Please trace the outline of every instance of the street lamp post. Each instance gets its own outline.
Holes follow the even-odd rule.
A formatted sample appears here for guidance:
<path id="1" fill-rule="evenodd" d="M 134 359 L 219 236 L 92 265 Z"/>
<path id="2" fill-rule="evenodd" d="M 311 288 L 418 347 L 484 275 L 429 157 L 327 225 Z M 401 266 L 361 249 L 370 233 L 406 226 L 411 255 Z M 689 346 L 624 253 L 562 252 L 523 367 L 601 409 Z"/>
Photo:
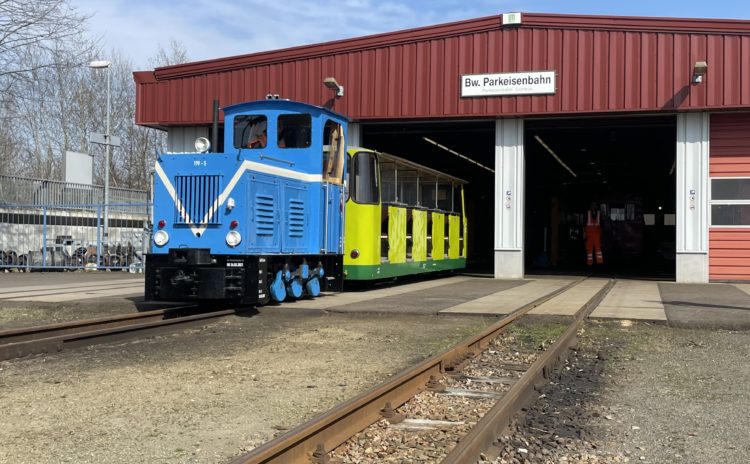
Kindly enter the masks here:
<path id="1" fill-rule="evenodd" d="M 111 148 L 110 139 L 110 129 L 111 131 L 110 122 L 111 118 L 110 113 L 110 74 L 109 67 L 112 65 L 110 61 L 101 60 L 97 61 L 92 61 L 89 66 L 94 69 L 107 69 L 107 104 L 106 108 L 107 112 L 106 121 L 106 130 L 105 137 L 106 145 L 105 168 L 104 195 L 104 224 L 103 233 L 105 238 L 108 238 L 108 229 L 109 219 L 108 215 L 109 203 L 109 183 L 110 153 Z"/>

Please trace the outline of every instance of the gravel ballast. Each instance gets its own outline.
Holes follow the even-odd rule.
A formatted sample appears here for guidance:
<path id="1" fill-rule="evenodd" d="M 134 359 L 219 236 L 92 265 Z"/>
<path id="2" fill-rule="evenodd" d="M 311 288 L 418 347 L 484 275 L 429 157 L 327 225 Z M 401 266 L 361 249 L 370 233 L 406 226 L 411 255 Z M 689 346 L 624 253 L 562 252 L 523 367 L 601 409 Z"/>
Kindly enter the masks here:
<path id="1" fill-rule="evenodd" d="M 653 463 L 746 463 L 750 452 L 750 419 L 746 413 L 750 395 L 750 368 L 746 361 L 750 352 L 750 332 L 740 332 L 682 329 L 627 322 L 591 323 L 580 340 L 579 349 L 573 351 L 558 380 L 543 390 L 524 416 L 511 426 L 510 430 L 499 439 L 501 454 L 494 463 L 601 463 L 624 462 Z"/>

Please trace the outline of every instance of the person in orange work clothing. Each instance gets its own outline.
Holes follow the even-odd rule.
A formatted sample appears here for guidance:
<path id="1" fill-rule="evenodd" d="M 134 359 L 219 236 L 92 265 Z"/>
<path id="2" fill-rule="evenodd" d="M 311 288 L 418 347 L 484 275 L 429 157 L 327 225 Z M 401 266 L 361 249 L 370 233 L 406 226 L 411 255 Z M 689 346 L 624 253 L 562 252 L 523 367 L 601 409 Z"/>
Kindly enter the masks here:
<path id="1" fill-rule="evenodd" d="M 585 243 L 587 254 L 586 262 L 590 267 L 594 262 L 594 250 L 596 250 L 596 264 L 603 264 L 603 256 L 601 246 L 601 212 L 598 203 L 592 202 L 588 211 L 587 212 L 587 220 L 585 228 Z"/>

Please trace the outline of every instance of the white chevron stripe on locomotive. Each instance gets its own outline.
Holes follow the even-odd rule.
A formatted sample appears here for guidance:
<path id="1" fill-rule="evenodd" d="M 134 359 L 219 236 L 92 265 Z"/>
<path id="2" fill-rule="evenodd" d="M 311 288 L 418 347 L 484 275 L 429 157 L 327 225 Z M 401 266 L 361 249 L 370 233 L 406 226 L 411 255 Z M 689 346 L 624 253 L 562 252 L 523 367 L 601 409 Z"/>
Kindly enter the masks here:
<path id="1" fill-rule="evenodd" d="M 307 182 L 322 182 L 322 175 L 318 174 L 308 174 L 283 168 L 271 166 L 253 161 L 245 160 L 236 171 L 223 191 L 214 201 L 212 205 L 200 223 L 196 224 L 188 215 L 179 198 L 177 197 L 175 188 L 158 161 L 155 164 L 155 170 L 174 203 L 181 216 L 189 226 L 192 233 L 196 236 L 203 233 L 207 227 L 208 220 L 213 216 L 214 211 L 221 207 L 229 196 L 237 183 L 246 171 L 254 171 Z"/>

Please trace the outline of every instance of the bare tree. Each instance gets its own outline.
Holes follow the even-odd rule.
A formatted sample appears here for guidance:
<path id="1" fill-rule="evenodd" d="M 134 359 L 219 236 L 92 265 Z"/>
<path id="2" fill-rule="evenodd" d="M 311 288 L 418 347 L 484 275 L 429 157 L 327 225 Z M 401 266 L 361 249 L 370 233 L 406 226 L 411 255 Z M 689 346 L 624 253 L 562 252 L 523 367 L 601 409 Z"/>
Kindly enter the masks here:
<path id="1" fill-rule="evenodd" d="M 65 151 L 89 152 L 94 158 L 94 184 L 103 185 L 105 169 L 105 147 L 88 143 L 91 132 L 105 132 L 107 107 L 107 77 L 111 84 L 111 135 L 120 137 L 122 146 L 111 151 L 109 170 L 111 186 L 147 190 L 156 153 L 164 150 L 167 138 L 163 131 L 135 125 L 135 89 L 132 63 L 116 49 L 104 54 L 85 32 L 85 25 L 90 16 L 82 15 L 69 5 L 69 0 L 37 0 L 25 3 L 13 0 L 0 0 L 0 173 L 52 179 L 62 179 L 62 162 Z M 157 53 L 149 62 L 149 66 L 158 67 L 188 62 L 187 52 L 181 43 L 172 38 L 166 48 L 159 46 Z M 89 69 L 88 62 L 104 57 L 112 63 L 106 71 Z"/>
<path id="2" fill-rule="evenodd" d="M 89 16 L 80 14 L 65 0 L 35 0 L 31 3 L 12 0 L 0 0 L 0 142 L 0 173 L 35 176 L 50 176 L 59 167 L 60 151 L 71 145 L 69 131 L 61 130 L 64 125 L 59 118 L 50 116 L 70 113 L 69 108 L 60 105 L 67 101 L 65 95 L 59 95 L 60 88 L 54 86 L 55 78 L 75 80 L 75 72 L 96 47 L 96 42 L 85 38 L 86 24 Z"/>
<path id="3" fill-rule="evenodd" d="M 57 48 L 59 44 L 84 34 L 86 22 L 91 16 L 78 13 L 76 9 L 70 6 L 67 0 L 36 0 L 32 1 L 0 0 L 0 76 L 23 75 L 38 68 L 57 65 L 51 61 L 45 61 L 30 63 L 22 59 L 28 49 L 32 48 L 50 50 Z"/>
<path id="4" fill-rule="evenodd" d="M 187 51 L 183 43 L 171 37 L 169 43 L 167 50 L 160 44 L 156 55 L 148 60 L 148 65 L 155 68 L 180 64 L 187 62 L 189 60 Z"/>

